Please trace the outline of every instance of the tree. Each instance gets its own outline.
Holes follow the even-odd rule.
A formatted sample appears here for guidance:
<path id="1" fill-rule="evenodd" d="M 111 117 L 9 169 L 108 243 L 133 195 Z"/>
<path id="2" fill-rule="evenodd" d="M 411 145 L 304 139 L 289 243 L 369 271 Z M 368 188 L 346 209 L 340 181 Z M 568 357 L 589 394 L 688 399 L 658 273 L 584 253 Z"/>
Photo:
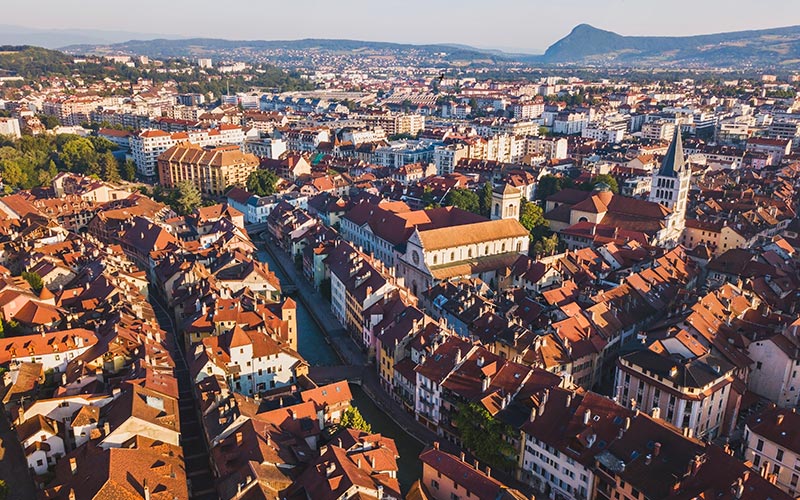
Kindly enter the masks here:
<path id="1" fill-rule="evenodd" d="M 107 150 L 100 158 L 101 174 L 100 173 L 102 179 L 107 181 L 116 183 L 121 180 L 120 174 L 118 166 L 118 162 L 111 151 Z"/>
<path id="2" fill-rule="evenodd" d="M 550 255 L 555 253 L 558 247 L 558 238 L 557 234 L 553 234 L 549 236 L 544 236 L 539 239 L 535 242 L 532 250 L 535 257 Z"/>
<path id="3" fill-rule="evenodd" d="M 548 224 L 543 215 L 543 211 L 541 207 L 535 203 L 522 199 L 520 210 L 520 222 L 529 232 L 533 232 L 537 227 Z"/>
<path id="4" fill-rule="evenodd" d="M 473 191 L 466 189 L 454 189 L 449 191 L 445 199 L 445 204 L 448 206 L 452 206 L 478 214 L 480 213 L 480 203 L 479 196 Z"/>
<path id="5" fill-rule="evenodd" d="M 548 197 L 566 188 L 572 187 L 573 183 L 571 179 L 563 177 L 550 175 L 546 175 L 539 179 L 536 189 L 536 198 L 540 200 L 544 200 Z"/>
<path id="6" fill-rule="evenodd" d="M 340 423 L 341 427 L 361 430 L 370 433 L 371 431 L 371 426 L 363 417 L 357 407 L 351 406 L 344 411 Z"/>
<path id="7" fill-rule="evenodd" d="M 19 161 L 7 159 L 5 160 L 0 160 L 0 173 L 2 173 L 2 179 L 7 188 L 20 187 L 27 182 L 27 176 L 21 167 Z"/>
<path id="8" fill-rule="evenodd" d="M 35 272 L 28 272 L 26 271 L 21 273 L 21 277 L 26 280 L 34 291 L 38 293 L 43 289 L 44 285 L 42 278 Z"/>
<path id="9" fill-rule="evenodd" d="M 38 115 L 38 117 L 43 126 L 48 130 L 51 130 L 55 128 L 60 125 L 59 121 L 55 116 L 49 115 Z"/>
<path id="10" fill-rule="evenodd" d="M 426 209 L 434 208 L 438 208 L 440 206 L 436 201 L 434 197 L 433 190 L 429 186 L 425 186 L 423 189 L 421 200 L 422 207 Z"/>
<path id="11" fill-rule="evenodd" d="M 177 184 L 176 189 L 176 196 L 175 201 L 176 207 L 181 214 L 186 215 L 191 213 L 202 204 L 202 197 L 200 192 L 196 186 L 190 181 L 186 180 Z"/>
<path id="12" fill-rule="evenodd" d="M 276 186 L 280 178 L 276 174 L 269 170 L 263 169 L 252 171 L 247 180 L 246 186 L 248 191 L 259 196 L 268 196 L 274 194 L 276 191 Z"/>
<path id="13" fill-rule="evenodd" d="M 459 436 L 464 446 L 468 449 L 480 460 L 498 469 L 507 471 L 513 467 L 515 463 L 513 446 L 506 441 L 505 436 L 511 435 L 511 427 L 496 419 L 481 405 L 477 403 L 462 404 L 458 405 L 458 412 L 454 420 L 455 425 L 459 432 Z"/>
<path id="14" fill-rule="evenodd" d="M 592 182 L 593 186 L 594 187 L 601 183 L 606 184 L 610 189 L 615 194 L 619 193 L 619 189 L 617 180 L 612 176 L 608 174 L 600 174 L 595 176 Z"/>
<path id="15" fill-rule="evenodd" d="M 491 182 L 485 182 L 479 194 L 479 199 L 480 215 L 488 218 L 491 217 L 492 194 L 493 188 Z"/>
<path id="16" fill-rule="evenodd" d="M 97 164 L 97 153 L 91 141 L 85 138 L 73 136 L 64 143 L 59 156 L 67 170 L 78 173 L 87 173 L 96 170 L 99 175 L 99 168 L 96 168 Z"/>
<path id="17" fill-rule="evenodd" d="M 135 181 L 137 169 L 134 161 L 130 159 L 127 159 L 124 164 L 121 174 L 123 179 L 127 181 Z"/>

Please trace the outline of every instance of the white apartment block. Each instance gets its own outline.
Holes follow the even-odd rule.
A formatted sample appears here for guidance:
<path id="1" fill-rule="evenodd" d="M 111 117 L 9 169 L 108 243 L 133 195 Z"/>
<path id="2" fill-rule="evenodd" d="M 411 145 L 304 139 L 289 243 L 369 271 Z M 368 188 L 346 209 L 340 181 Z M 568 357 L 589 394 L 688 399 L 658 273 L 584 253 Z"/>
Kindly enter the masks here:
<path id="1" fill-rule="evenodd" d="M 21 137 L 21 133 L 19 124 L 19 120 L 15 118 L 8 118 L 0 117 L 0 135 L 9 136 L 13 138 L 17 138 Z"/>
<path id="2" fill-rule="evenodd" d="M 152 129 L 143 131 L 131 137 L 130 141 L 131 147 L 131 153 L 139 174 L 147 178 L 153 178 L 157 176 L 157 161 L 159 156 L 173 146 L 180 142 L 189 142 L 200 146 L 243 145 L 245 141 L 245 134 L 241 127 L 230 125 L 223 125 L 215 129 L 192 130 L 188 132 L 169 133 L 164 131 Z"/>
<path id="3" fill-rule="evenodd" d="M 674 135 L 676 125 L 674 121 L 662 120 L 657 120 L 644 123 L 642 126 L 641 132 L 643 138 L 658 141 L 670 141 Z"/>
<path id="4" fill-rule="evenodd" d="M 283 139 L 271 138 L 266 139 L 252 140 L 246 140 L 243 146 L 243 151 L 246 153 L 250 153 L 262 158 L 279 159 L 281 155 L 287 151 L 287 144 Z"/>

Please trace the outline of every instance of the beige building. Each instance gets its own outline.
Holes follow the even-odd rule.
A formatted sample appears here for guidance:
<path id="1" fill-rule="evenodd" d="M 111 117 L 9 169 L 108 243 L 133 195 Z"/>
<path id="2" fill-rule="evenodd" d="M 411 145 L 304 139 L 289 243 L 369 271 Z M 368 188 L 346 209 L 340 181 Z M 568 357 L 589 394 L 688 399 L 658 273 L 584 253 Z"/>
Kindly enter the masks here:
<path id="1" fill-rule="evenodd" d="M 245 185 L 249 175 L 259 167 L 259 160 L 255 155 L 243 153 L 238 146 L 203 147 L 189 143 L 181 143 L 169 149 L 158 158 L 158 168 L 160 184 L 165 187 L 173 188 L 179 183 L 186 180 L 191 181 L 202 193 L 214 195 L 223 195 L 230 186 L 241 186 Z"/>
<path id="2" fill-rule="evenodd" d="M 800 480 L 800 445 L 796 439 L 797 431 L 800 426 L 800 415 L 793 409 L 772 408 L 750 418 L 745 425 L 744 444 L 744 458 L 752 464 L 752 468 L 760 475 L 776 480 L 776 485 L 795 498 L 800 493 L 800 488 L 798 484 Z"/>
<path id="3" fill-rule="evenodd" d="M 724 359 L 708 353 L 687 334 L 655 342 L 649 349 L 637 351 L 621 357 L 617 361 L 616 384 L 618 400 L 649 413 L 683 430 L 687 435 L 712 439 L 726 434 L 727 422 L 725 417 L 732 390 L 735 367 Z"/>

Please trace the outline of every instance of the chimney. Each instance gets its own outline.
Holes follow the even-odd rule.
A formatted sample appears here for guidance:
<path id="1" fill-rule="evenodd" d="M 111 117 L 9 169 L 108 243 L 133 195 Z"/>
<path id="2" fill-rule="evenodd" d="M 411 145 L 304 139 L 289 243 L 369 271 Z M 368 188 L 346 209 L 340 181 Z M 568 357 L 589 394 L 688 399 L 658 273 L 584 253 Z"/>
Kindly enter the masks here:
<path id="1" fill-rule="evenodd" d="M 652 461 L 652 456 L 653 455 L 650 454 L 646 455 L 645 464 L 646 465 L 650 465 Z"/>
<path id="2" fill-rule="evenodd" d="M 144 500 L 151 500 L 150 491 L 146 478 L 143 481 L 144 496 Z"/>
<path id="3" fill-rule="evenodd" d="M 103 423 L 104 437 L 108 436 L 110 433 L 110 423 L 107 421 Z"/>
<path id="4" fill-rule="evenodd" d="M 591 420 L 591 410 L 589 409 L 587 409 L 584 414 L 584 416 L 583 421 L 584 425 L 589 425 L 589 424 Z"/>
<path id="5" fill-rule="evenodd" d="M 70 500 L 76 500 L 76 495 L 74 489 L 71 488 L 69 491 L 68 498 Z"/>
<path id="6" fill-rule="evenodd" d="M 439 449 L 439 443 L 438 441 L 434 441 L 433 444 L 433 448 L 437 450 Z"/>
<path id="7" fill-rule="evenodd" d="M 660 454 L 661 444 L 660 442 L 655 442 L 654 445 L 653 455 L 657 457 Z"/>
<path id="8" fill-rule="evenodd" d="M 491 467 L 487 466 L 486 469 L 486 475 L 487 477 L 491 477 Z"/>
<path id="9" fill-rule="evenodd" d="M 70 457 L 69 460 L 69 464 L 70 470 L 72 475 L 75 475 L 77 472 L 77 461 L 75 457 Z"/>
<path id="10" fill-rule="evenodd" d="M 465 462 L 465 454 L 462 450 L 460 453 L 460 458 L 461 462 Z"/>
<path id="11" fill-rule="evenodd" d="M 776 425 L 780 426 L 782 423 L 784 419 L 784 415 L 782 414 L 778 414 L 777 416 L 777 420 Z"/>
<path id="12" fill-rule="evenodd" d="M 242 432 L 237 432 L 235 435 L 236 443 L 237 445 L 241 445 L 243 441 L 243 436 Z"/>

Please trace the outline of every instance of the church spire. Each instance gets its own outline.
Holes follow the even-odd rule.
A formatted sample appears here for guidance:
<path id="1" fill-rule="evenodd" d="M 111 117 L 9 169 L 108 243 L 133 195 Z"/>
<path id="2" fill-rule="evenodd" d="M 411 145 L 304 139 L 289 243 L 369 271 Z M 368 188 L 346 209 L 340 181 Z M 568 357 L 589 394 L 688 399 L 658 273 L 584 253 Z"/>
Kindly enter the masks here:
<path id="1" fill-rule="evenodd" d="M 663 160 L 658 173 L 659 176 L 670 177 L 677 177 L 678 173 L 682 171 L 685 165 L 685 161 L 680 130 L 680 125 L 676 125 L 673 139 Z"/>

